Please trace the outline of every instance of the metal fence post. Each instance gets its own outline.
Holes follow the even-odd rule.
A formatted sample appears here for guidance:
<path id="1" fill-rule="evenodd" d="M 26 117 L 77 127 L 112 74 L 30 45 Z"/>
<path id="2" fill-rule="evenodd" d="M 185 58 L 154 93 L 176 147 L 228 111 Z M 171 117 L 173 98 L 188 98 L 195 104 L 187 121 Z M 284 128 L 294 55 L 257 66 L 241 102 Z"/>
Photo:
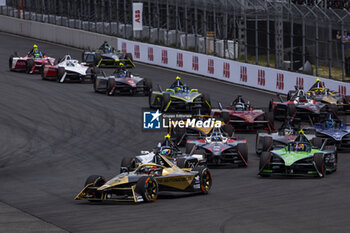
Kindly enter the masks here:
<path id="1" fill-rule="evenodd" d="M 187 0 L 185 3 L 185 49 L 188 49 L 188 41 L 187 43 L 188 37 L 188 16 L 187 12 L 188 14 L 187 9 Z"/>
<path id="2" fill-rule="evenodd" d="M 176 0 L 176 25 L 175 23 L 176 29 L 176 33 L 175 37 L 176 36 L 175 40 L 176 46 L 177 49 L 178 47 L 178 22 L 179 18 L 178 5 L 178 0 Z"/>
<path id="3" fill-rule="evenodd" d="M 166 15 L 167 13 L 166 22 L 166 30 L 167 28 L 166 37 L 166 45 L 169 46 L 169 23 L 170 19 L 168 18 L 170 18 L 169 9 L 169 2 L 170 1 L 166 0 Z"/>
<path id="4" fill-rule="evenodd" d="M 125 40 L 127 37 L 127 33 L 126 24 L 127 18 L 126 13 L 127 15 L 126 4 L 126 0 L 124 0 L 124 36 Z"/>
<path id="5" fill-rule="evenodd" d="M 248 57 L 247 42 L 247 18 L 245 10 L 243 13 L 244 13 L 244 35 L 245 33 L 244 40 L 244 44 L 245 56 L 245 60 L 246 64 L 248 61 Z"/>
<path id="6" fill-rule="evenodd" d="M 258 17 L 256 14 L 255 19 L 255 47 L 256 65 L 258 65 L 259 58 L 258 51 L 259 48 L 257 47 L 259 46 L 258 39 Z"/>
<path id="7" fill-rule="evenodd" d="M 197 6 L 195 3 L 194 14 L 195 20 L 194 18 L 195 23 L 194 28 L 195 26 L 195 52 L 198 52 L 198 13 Z"/>
<path id="8" fill-rule="evenodd" d="M 108 0 L 109 17 L 109 28 L 110 26 L 109 34 L 112 35 L 112 5 L 111 0 Z"/>
<path id="9" fill-rule="evenodd" d="M 207 54 L 207 13 L 206 15 L 207 11 L 207 2 L 204 7 L 203 14 L 203 27 L 204 43 L 204 53 Z"/>
<path id="10" fill-rule="evenodd" d="M 225 2 L 224 24 L 224 52 L 223 57 L 226 58 L 227 41 L 228 39 L 228 28 L 227 24 L 228 18 L 228 4 L 227 0 Z"/>
<path id="11" fill-rule="evenodd" d="M 148 21 L 149 25 L 148 24 L 149 28 L 149 42 L 151 39 L 151 28 L 152 24 L 151 17 L 151 2 L 152 1 L 148 0 L 148 13 L 149 23 Z"/>
<path id="12" fill-rule="evenodd" d="M 270 65 L 270 19 L 268 11 L 267 14 L 267 62 L 266 66 L 269 67 Z"/>
<path id="13" fill-rule="evenodd" d="M 157 5 L 156 10 L 157 26 L 157 39 L 159 45 L 160 43 L 160 25 L 159 10 L 159 0 L 157 0 L 156 3 Z"/>

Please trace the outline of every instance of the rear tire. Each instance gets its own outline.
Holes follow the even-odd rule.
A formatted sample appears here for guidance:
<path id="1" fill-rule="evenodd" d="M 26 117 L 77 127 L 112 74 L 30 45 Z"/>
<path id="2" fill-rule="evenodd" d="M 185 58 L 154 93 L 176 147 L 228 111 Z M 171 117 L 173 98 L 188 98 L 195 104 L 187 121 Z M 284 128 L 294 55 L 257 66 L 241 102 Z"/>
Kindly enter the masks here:
<path id="1" fill-rule="evenodd" d="M 152 86 L 152 81 L 148 79 L 144 79 L 144 92 L 145 96 L 149 96 L 151 93 L 153 85 Z"/>
<path id="2" fill-rule="evenodd" d="M 25 71 L 28 75 L 30 73 L 32 69 L 35 64 L 34 60 L 32 59 L 28 59 L 26 62 Z"/>
<path id="3" fill-rule="evenodd" d="M 129 170 L 127 171 L 132 171 L 136 169 L 137 165 L 136 167 L 136 159 L 133 157 L 124 157 L 121 162 L 121 163 L 120 167 L 125 167 Z"/>
<path id="4" fill-rule="evenodd" d="M 139 179 L 136 185 L 135 192 L 136 192 L 142 196 L 144 201 L 147 202 L 152 202 L 156 201 L 158 194 L 158 185 L 156 181 L 153 177 L 149 176 L 144 176 Z"/>
<path id="5" fill-rule="evenodd" d="M 60 81 L 64 75 L 65 73 L 65 68 L 63 67 L 58 67 L 57 73 L 57 77 L 56 81 L 59 83 L 62 83 Z"/>
<path id="6" fill-rule="evenodd" d="M 223 111 L 221 115 L 222 115 L 223 120 L 225 124 L 229 124 L 230 118 L 230 113 L 225 111 Z"/>
<path id="7" fill-rule="evenodd" d="M 226 124 L 222 126 L 222 130 L 229 136 L 227 137 L 232 137 L 234 132 L 232 125 L 228 124 Z"/>
<path id="8" fill-rule="evenodd" d="M 196 145 L 195 143 L 187 143 L 186 146 L 186 154 L 190 155 L 190 153 L 191 153 L 193 149 Z"/>
<path id="9" fill-rule="evenodd" d="M 273 144 L 273 140 L 272 137 L 268 136 L 266 136 L 262 138 L 262 144 L 263 142 L 262 151 L 267 151 L 271 148 Z"/>
<path id="10" fill-rule="evenodd" d="M 12 67 L 14 55 L 11 55 L 9 59 L 9 70 L 12 71 L 13 71 Z"/>
<path id="11" fill-rule="evenodd" d="M 311 142 L 314 147 L 321 148 L 323 143 L 322 139 L 317 137 L 313 137 L 315 138 L 312 138 Z"/>
<path id="12" fill-rule="evenodd" d="M 97 53 L 95 53 L 94 61 L 94 65 L 98 67 L 100 67 L 97 65 L 101 62 L 100 61 L 102 58 L 101 54 Z"/>
<path id="13" fill-rule="evenodd" d="M 209 94 L 202 94 L 203 97 L 203 101 L 202 110 L 204 114 L 210 114 L 211 110 L 211 103 Z"/>
<path id="14" fill-rule="evenodd" d="M 46 64 L 44 64 L 41 71 L 41 76 L 42 80 L 46 80 L 45 79 L 44 71 Z"/>

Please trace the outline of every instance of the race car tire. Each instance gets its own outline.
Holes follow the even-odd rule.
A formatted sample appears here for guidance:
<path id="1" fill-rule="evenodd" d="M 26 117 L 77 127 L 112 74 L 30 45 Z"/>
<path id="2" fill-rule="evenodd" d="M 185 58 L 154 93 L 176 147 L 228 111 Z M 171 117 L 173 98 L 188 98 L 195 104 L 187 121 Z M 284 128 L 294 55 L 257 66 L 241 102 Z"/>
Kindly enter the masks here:
<path id="1" fill-rule="evenodd" d="M 272 137 L 268 136 L 264 136 L 266 137 L 262 137 L 262 151 L 267 151 L 271 148 L 273 144 L 273 140 Z"/>
<path id="2" fill-rule="evenodd" d="M 134 59 L 133 61 L 133 55 L 130 53 L 126 53 L 125 55 L 125 59 L 129 58 L 133 63 Z"/>
<path id="3" fill-rule="evenodd" d="M 246 163 L 248 163 L 248 147 L 246 143 L 239 143 L 237 146 L 237 150 L 240 154 L 244 160 L 245 161 L 244 165 L 246 168 L 247 164 Z"/>
<path id="4" fill-rule="evenodd" d="M 202 110 L 204 114 L 210 114 L 211 110 L 211 106 L 210 95 L 205 93 L 202 94 L 203 101 Z"/>
<path id="5" fill-rule="evenodd" d="M 116 84 L 115 79 L 113 78 L 109 78 L 107 82 L 107 86 L 106 95 L 111 96 L 115 94 L 113 92 L 111 95 L 110 91 L 111 92 L 113 88 Z"/>
<path id="6" fill-rule="evenodd" d="M 81 59 L 82 57 L 82 62 L 85 62 L 85 51 L 82 52 L 82 56 Z"/>
<path id="7" fill-rule="evenodd" d="M 200 180 L 200 190 L 202 194 L 208 194 L 209 191 L 212 185 L 212 176 L 210 171 L 207 167 L 203 166 L 198 166 L 193 169 L 194 171 L 198 171 L 199 176 Z"/>
<path id="8" fill-rule="evenodd" d="M 186 140 L 186 138 L 183 138 L 184 134 L 186 133 L 186 129 L 181 127 L 176 127 L 174 128 L 175 136 L 175 142 L 178 146 L 178 144 L 181 145 L 185 145 L 184 144 Z M 180 142 L 180 144 L 179 143 Z"/>
<path id="9" fill-rule="evenodd" d="M 338 158 L 337 153 L 338 155 L 337 151 L 337 147 L 333 145 L 331 146 L 327 146 L 326 145 L 325 150 L 332 151 L 335 155 L 335 157 L 332 165 L 329 171 L 330 172 L 335 172 L 337 169 Z M 327 164 L 327 167 L 329 167 L 329 164 Z M 327 171 L 328 173 L 328 170 Z"/>
<path id="10" fill-rule="evenodd" d="M 325 163 L 324 154 L 322 153 L 315 153 L 314 156 L 314 160 L 316 168 L 318 171 L 321 178 L 324 178 L 326 173 L 326 167 Z"/>
<path id="11" fill-rule="evenodd" d="M 152 202 L 156 201 L 158 194 L 158 185 L 156 181 L 153 177 L 149 176 L 142 176 L 138 181 L 135 188 L 135 192 L 141 195 L 144 201 L 147 202 Z"/>
<path id="12" fill-rule="evenodd" d="M 164 93 L 163 96 L 161 104 L 161 110 L 162 112 L 165 111 L 165 110 L 167 107 L 170 101 L 170 94 L 168 93 Z"/>
<path id="13" fill-rule="evenodd" d="M 123 157 L 123 159 L 122 159 L 120 167 L 125 167 L 130 171 L 132 171 L 136 169 L 137 165 L 136 166 L 136 161 L 134 157 Z"/>
<path id="14" fill-rule="evenodd" d="M 58 83 L 62 83 L 60 81 L 64 75 L 65 73 L 65 68 L 63 67 L 58 67 L 57 74 L 56 82 L 57 81 Z"/>
<path id="15" fill-rule="evenodd" d="M 84 187 L 85 187 L 89 184 L 93 184 L 93 187 L 100 187 L 106 183 L 106 181 L 104 177 L 99 175 L 90 175 L 86 180 Z"/>
<path id="16" fill-rule="evenodd" d="M 14 55 L 11 55 L 9 59 L 9 70 L 12 71 L 13 71 L 12 67 Z"/>
<path id="17" fill-rule="evenodd" d="M 95 53 L 94 61 L 94 65 L 97 67 L 99 66 L 97 65 L 101 62 L 100 61 L 102 58 L 101 54 L 97 53 Z"/>
<path id="18" fill-rule="evenodd" d="M 286 116 L 294 117 L 293 116 L 295 115 L 296 111 L 296 106 L 293 104 L 289 104 L 287 105 L 287 109 Z"/>
<path id="19" fill-rule="evenodd" d="M 292 90 L 288 92 L 287 97 L 287 101 L 289 101 L 291 97 L 295 94 L 295 91 L 292 91 Z"/>
<path id="20" fill-rule="evenodd" d="M 270 169 L 270 168 L 271 153 L 270 152 L 266 152 L 264 153 L 260 156 L 259 169 L 260 173 L 263 169 Z M 269 176 L 270 175 L 259 173 L 260 176 L 265 177 Z"/>
<path id="21" fill-rule="evenodd" d="M 98 175 L 90 175 L 87 179 L 85 183 L 85 184 L 84 188 L 85 187 L 89 184 L 94 184 L 90 187 L 100 187 L 106 183 L 106 179 L 102 176 Z M 91 202 L 101 202 L 101 200 L 88 200 Z M 94 196 L 96 196 L 95 190 L 90 193 Z"/>
<path id="22" fill-rule="evenodd" d="M 35 64 L 34 60 L 32 59 L 28 59 L 26 62 L 25 68 L 25 72 L 28 74 L 29 74 Z"/>
<path id="23" fill-rule="evenodd" d="M 145 96 L 149 96 L 152 90 L 153 84 L 152 86 L 152 81 L 148 79 L 144 79 L 144 92 Z"/>
<path id="24" fill-rule="evenodd" d="M 317 148 L 321 148 L 323 143 L 323 142 L 322 138 L 316 137 L 315 137 L 311 139 L 311 142 L 313 146 Z"/>
<path id="25" fill-rule="evenodd" d="M 86 73 L 88 74 L 90 73 L 91 84 L 92 83 L 94 83 L 97 77 L 97 76 L 100 72 L 100 71 L 97 67 L 93 66 L 94 67 L 90 67 L 87 71 Z"/>
<path id="26" fill-rule="evenodd" d="M 338 109 L 337 105 L 333 104 L 329 104 L 328 107 L 329 108 L 325 110 L 331 111 L 335 114 L 337 115 L 338 113 Z"/>
<path id="27" fill-rule="evenodd" d="M 229 124 L 230 118 L 230 113 L 226 111 L 223 111 L 221 115 L 222 115 L 223 120 L 225 124 Z"/>
<path id="28" fill-rule="evenodd" d="M 231 137 L 233 136 L 234 130 L 232 126 L 233 125 L 227 124 L 226 124 L 222 126 L 222 130 L 229 136 L 227 137 Z"/>
<path id="29" fill-rule="evenodd" d="M 45 76 L 44 71 L 46 65 L 45 63 L 42 67 L 41 72 L 41 76 L 42 80 L 45 80 Z"/>
<path id="30" fill-rule="evenodd" d="M 274 112 L 274 109 L 273 100 L 270 100 L 269 107 L 269 112 Z"/>
<path id="31" fill-rule="evenodd" d="M 190 155 L 193 149 L 196 145 L 195 143 L 187 143 L 186 146 L 186 154 Z"/>

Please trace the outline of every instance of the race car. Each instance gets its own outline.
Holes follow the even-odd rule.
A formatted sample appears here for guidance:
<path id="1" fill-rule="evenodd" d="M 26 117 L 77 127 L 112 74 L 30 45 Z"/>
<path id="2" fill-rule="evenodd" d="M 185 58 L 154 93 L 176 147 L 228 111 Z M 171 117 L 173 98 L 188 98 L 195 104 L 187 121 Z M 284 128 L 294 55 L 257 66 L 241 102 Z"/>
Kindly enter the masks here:
<path id="1" fill-rule="evenodd" d="M 209 114 L 211 110 L 211 104 L 209 95 L 200 93 L 199 94 L 198 89 L 191 89 L 186 85 L 181 82 L 181 77 L 177 76 L 176 80 L 169 88 L 164 91 L 163 92 L 159 85 L 159 90 L 153 91 L 149 96 L 149 104 L 150 108 L 154 108 L 159 109 L 163 112 L 182 112 L 180 111 L 189 112 L 196 112 L 200 109 L 203 114 Z"/>
<path id="2" fill-rule="evenodd" d="M 103 73 L 97 76 L 93 84 L 94 91 L 96 92 L 105 93 L 110 96 L 113 96 L 123 94 L 128 94 L 133 95 L 140 94 L 147 96 L 151 93 L 152 87 L 152 81 L 146 78 L 143 78 L 138 75 L 133 74 L 129 71 L 121 69 L 117 69 L 111 76 L 107 76 Z"/>
<path id="3" fill-rule="evenodd" d="M 83 63 L 79 63 L 79 61 L 72 59 L 70 55 L 67 55 L 60 59 L 58 65 L 52 65 L 44 64 L 42 70 L 41 74 L 43 81 L 44 79 L 51 80 L 55 80 L 60 83 L 62 83 L 68 80 L 84 82 L 88 80 L 91 82 L 95 80 L 97 71 L 96 67 L 91 67 L 87 66 Z"/>
<path id="4" fill-rule="evenodd" d="M 216 123 L 218 123 L 225 134 L 230 138 L 233 134 L 233 130 L 232 126 L 223 122 L 218 122 L 216 119 L 209 115 L 204 115 L 200 114 L 193 115 L 188 119 L 183 120 L 183 122 L 186 127 L 182 127 L 170 125 L 169 132 L 174 142 L 179 146 L 185 146 L 187 139 L 198 139 L 203 138 L 209 135 L 215 127 Z M 172 121 L 173 122 L 182 120 L 181 119 L 177 119 Z M 198 120 L 202 122 L 202 124 L 198 124 Z M 209 120 L 209 124 L 204 123 Z"/>
<path id="5" fill-rule="evenodd" d="M 234 137 L 228 137 L 222 132 L 220 128 L 214 128 L 210 135 L 204 138 L 197 140 L 187 140 L 186 149 L 186 153 L 191 155 L 194 151 L 195 153 L 204 155 L 204 159 L 208 165 L 216 165 L 233 164 L 237 164 L 244 167 L 247 167 L 248 159 L 248 148 L 246 140 L 239 140 Z"/>
<path id="6" fill-rule="evenodd" d="M 321 82 L 320 79 L 317 79 L 315 84 L 311 87 L 307 93 L 310 97 L 311 98 L 321 102 L 329 105 L 332 106 L 333 110 L 334 111 L 338 113 L 338 111 L 343 112 L 345 113 L 350 112 L 350 96 L 343 96 L 338 93 L 340 92 L 335 91 L 325 87 L 324 83 Z"/>
<path id="7" fill-rule="evenodd" d="M 177 146 L 171 138 L 169 134 L 167 134 L 164 141 L 158 144 L 156 148 L 151 151 L 141 151 L 141 154 L 133 157 L 124 157 L 121 162 L 121 173 L 125 167 L 128 171 L 132 171 L 136 169 L 140 164 L 145 163 L 149 163 L 153 161 L 155 155 L 159 153 L 161 154 L 178 166 L 180 168 L 193 168 L 200 165 L 203 165 L 204 161 L 203 159 L 203 155 L 199 154 L 191 154 L 191 156 L 182 152 Z"/>
<path id="8" fill-rule="evenodd" d="M 326 117 L 327 112 L 332 109 L 331 106 L 309 98 L 302 89 L 298 89 L 297 92 L 292 95 L 289 100 L 285 101 L 278 95 L 280 101 L 271 100 L 269 106 L 269 110 L 272 114 L 273 119 L 283 121 L 288 117 L 292 117 L 292 121 L 307 121 L 311 123 L 316 122 Z"/>
<path id="9" fill-rule="evenodd" d="M 99 175 L 93 175 L 88 177 L 86 181 L 83 189 L 75 198 L 75 200 L 102 201 L 121 201 L 142 202 L 154 202 L 157 198 L 159 192 L 165 191 L 198 193 L 207 194 L 212 186 L 212 176 L 210 170 L 206 167 L 202 166 L 198 166 L 193 169 L 189 168 L 181 169 L 174 164 L 164 156 L 158 153 L 154 158 L 153 162 L 140 164 L 135 171 L 122 173 L 114 177 L 108 181 L 103 177 Z"/>
<path id="10" fill-rule="evenodd" d="M 287 146 L 289 142 L 291 142 L 295 140 L 299 134 L 300 127 L 295 126 L 291 120 L 287 119 L 281 126 L 277 131 L 270 132 L 264 131 L 258 131 L 256 135 L 256 154 L 260 156 L 264 152 Z M 322 138 L 316 137 L 315 133 L 304 131 L 306 137 L 315 147 L 320 148 L 323 142 Z"/>
<path id="11" fill-rule="evenodd" d="M 270 151 L 265 153 L 260 156 L 259 171 L 259 175 L 265 177 L 265 176 L 278 175 L 303 176 L 312 176 L 325 177 L 326 172 L 334 172 L 337 168 L 337 152 L 335 146 L 325 147 L 325 141 L 320 149 L 314 147 L 314 146 L 301 131 L 298 137 L 293 142 L 289 142 L 286 147 Z"/>
<path id="12" fill-rule="evenodd" d="M 25 72 L 28 74 L 41 73 L 42 71 L 43 66 L 47 64 L 50 65 L 54 65 L 55 61 L 55 58 L 49 57 L 45 55 L 39 56 L 34 56 L 33 54 L 29 54 L 26 56 L 20 57 L 16 52 L 15 54 L 10 56 L 9 61 L 9 70 L 12 71 L 16 71 Z"/>
<path id="13" fill-rule="evenodd" d="M 95 51 L 84 51 L 82 54 L 82 61 L 87 63 L 88 65 L 93 66 L 108 68 L 116 68 L 120 67 L 119 63 L 123 63 L 125 67 L 130 68 L 136 67 L 135 66 L 133 62 L 133 58 L 131 53 L 123 53 L 118 50 L 116 50 L 113 48 L 108 49 L 104 49 L 100 48 Z"/>
<path id="14" fill-rule="evenodd" d="M 316 135 L 324 140 L 327 139 L 327 144 L 330 145 L 334 145 L 336 146 L 338 150 L 348 148 L 350 147 L 350 127 L 342 123 L 340 119 L 332 113 L 329 113 L 327 119 L 310 127 L 305 128 L 308 129 L 312 129 L 316 131 Z"/>
<path id="15" fill-rule="evenodd" d="M 238 95 L 234 100 L 230 106 L 223 108 L 220 102 L 219 105 L 219 109 L 213 109 L 212 114 L 215 118 L 222 119 L 225 123 L 230 124 L 233 126 L 234 131 L 255 131 L 259 129 L 264 129 L 270 131 L 274 129 L 274 126 L 270 119 L 267 112 L 266 114 L 262 109 L 257 109 L 253 108 L 249 102 L 246 103 L 242 96 Z"/>

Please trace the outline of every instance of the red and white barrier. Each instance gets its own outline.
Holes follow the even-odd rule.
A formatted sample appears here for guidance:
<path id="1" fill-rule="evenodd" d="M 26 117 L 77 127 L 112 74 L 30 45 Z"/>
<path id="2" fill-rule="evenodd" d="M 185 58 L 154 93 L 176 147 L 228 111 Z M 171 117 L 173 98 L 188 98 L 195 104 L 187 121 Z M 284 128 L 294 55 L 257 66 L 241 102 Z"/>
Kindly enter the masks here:
<path id="1" fill-rule="evenodd" d="M 132 53 L 135 61 L 161 66 L 196 74 L 210 77 L 230 82 L 244 85 L 274 92 L 286 94 L 296 86 L 303 87 L 306 91 L 315 83 L 316 77 L 308 75 L 281 70 L 239 62 L 207 55 L 160 46 L 132 41 L 118 38 L 118 48 L 125 52 Z M 350 90 L 350 84 L 323 78 L 319 78 L 324 82 L 326 86 L 332 90 L 337 90 L 343 95 L 350 95 L 346 90 Z"/>

